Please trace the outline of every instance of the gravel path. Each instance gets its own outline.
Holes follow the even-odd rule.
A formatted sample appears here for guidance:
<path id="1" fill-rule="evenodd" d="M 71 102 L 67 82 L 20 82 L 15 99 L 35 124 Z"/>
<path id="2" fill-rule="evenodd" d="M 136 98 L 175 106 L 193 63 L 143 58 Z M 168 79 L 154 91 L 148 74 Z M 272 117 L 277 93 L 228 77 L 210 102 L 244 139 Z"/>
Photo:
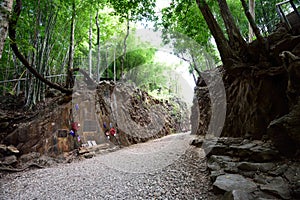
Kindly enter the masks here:
<path id="1" fill-rule="evenodd" d="M 185 133 L 181 133 L 144 143 L 135 145 L 104 155 L 99 155 L 94 158 L 68 164 L 61 164 L 57 166 L 44 169 L 40 169 L 6 175 L 0 179 L 0 199 L 73 199 L 164 199 L 210 199 L 212 200 L 219 199 L 210 192 L 211 186 L 206 168 L 204 153 L 203 151 L 189 145 L 192 135 Z"/>

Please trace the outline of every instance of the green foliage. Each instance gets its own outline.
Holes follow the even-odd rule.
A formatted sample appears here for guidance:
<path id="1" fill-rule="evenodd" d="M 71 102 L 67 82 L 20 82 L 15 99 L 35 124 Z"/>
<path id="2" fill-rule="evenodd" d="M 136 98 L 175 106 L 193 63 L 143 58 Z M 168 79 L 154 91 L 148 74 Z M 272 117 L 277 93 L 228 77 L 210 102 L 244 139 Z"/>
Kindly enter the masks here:
<path id="1" fill-rule="evenodd" d="M 86 58 L 88 54 L 88 33 L 90 26 L 90 15 L 93 20 L 93 57 L 96 57 L 96 26 L 95 17 L 98 10 L 99 12 L 100 31 L 101 65 L 101 69 L 105 68 L 105 57 L 104 55 L 107 43 L 113 43 L 117 45 L 117 54 L 119 56 L 123 45 L 121 38 L 115 40 L 114 35 L 124 35 L 126 26 L 121 20 L 125 15 L 134 21 L 142 19 L 148 19 L 152 17 L 154 13 L 153 9 L 155 5 L 155 0 L 139 1 L 118 1 L 94 0 L 88 1 L 74 0 L 58 1 L 60 0 L 40 1 L 27 0 L 23 1 L 23 5 L 20 17 L 16 28 L 17 34 L 17 43 L 20 50 L 34 67 L 38 67 L 32 62 L 37 56 L 47 58 L 47 62 L 39 64 L 46 66 L 45 70 L 41 71 L 43 75 L 61 74 L 66 73 L 65 68 L 68 57 L 70 30 L 72 14 L 72 5 L 75 1 L 75 11 L 76 15 L 75 24 L 75 61 L 78 65 L 73 67 L 78 67 L 87 68 L 87 62 L 77 62 L 78 58 Z M 13 59 L 12 51 L 9 50 L 9 41 L 7 39 L 0 64 L 1 73 L 0 80 L 4 80 L 16 78 L 24 70 L 22 65 L 18 61 Z M 128 68 L 148 62 L 154 54 L 154 49 L 147 51 L 133 51 L 128 53 L 126 63 Z M 93 65 L 93 72 L 96 73 L 95 64 L 96 62 L 94 58 Z M 43 45 L 48 46 L 43 51 Z M 112 54 L 109 59 L 112 60 Z"/>
<path id="2" fill-rule="evenodd" d="M 123 23 L 124 19 L 128 19 L 131 21 L 136 21 L 145 19 L 146 20 L 155 19 L 154 11 L 155 5 L 156 0 L 118 0 L 120 1 L 112 0 L 108 0 L 108 1 L 114 10 L 113 14 L 121 17 L 120 19 Z"/>
<path id="3" fill-rule="evenodd" d="M 215 61 L 219 60 L 217 52 L 212 42 L 212 36 L 208 30 L 209 30 L 205 21 L 197 6 L 196 2 L 192 0 L 173 0 L 170 4 L 170 6 L 162 9 L 162 16 L 161 20 L 156 23 L 156 29 L 162 28 L 163 38 L 165 43 L 170 43 L 174 46 L 175 50 L 175 54 L 181 58 L 186 60 L 195 67 L 205 69 L 206 65 L 204 61 L 205 57 L 201 56 L 204 52 L 208 52 L 212 56 Z"/>
<path id="4" fill-rule="evenodd" d="M 68 0 L 62 1 L 58 0 L 42 1 L 27 0 L 23 0 L 23 8 L 16 28 L 17 32 L 17 44 L 30 63 L 38 57 L 44 58 L 47 62 L 37 63 L 46 68 L 40 68 L 43 75 L 63 74 L 68 56 L 71 20 L 72 16 L 72 5 L 74 1 L 76 6 L 75 33 L 75 59 L 83 59 L 73 67 L 88 68 L 87 56 L 89 51 L 88 34 L 90 26 L 90 17 L 92 17 L 93 23 L 93 73 L 96 73 L 96 59 L 97 55 L 96 46 L 96 27 L 95 18 L 97 11 L 99 12 L 101 60 L 101 70 L 104 76 L 113 78 L 113 54 L 115 50 L 117 72 L 120 73 L 121 62 L 120 57 L 123 52 L 123 43 L 126 32 L 126 19 L 132 22 L 156 20 L 156 28 L 162 28 L 164 42 L 172 44 L 175 48 L 175 54 L 190 61 L 191 65 L 190 72 L 196 67 L 200 70 L 205 70 L 207 65 L 211 66 L 214 61 L 218 62 L 218 55 L 208 28 L 205 21 L 194 0 L 172 0 L 169 6 L 163 9 L 161 19 L 158 19 L 155 13 L 155 0 L 92 0 L 88 1 L 74 0 Z M 163 74 L 170 69 L 164 64 L 152 63 L 156 50 L 148 44 L 142 43 L 133 36 L 129 36 L 127 43 L 127 52 L 125 56 L 124 71 L 130 73 L 134 68 L 139 68 L 138 73 L 140 77 L 136 77 L 138 85 L 147 89 L 155 94 L 170 93 L 169 86 L 163 85 L 169 81 Z M 256 0 L 256 22 L 264 33 L 271 33 L 279 19 L 275 10 L 275 4 L 283 0 Z M 0 64 L 0 80 L 18 78 L 25 69 L 15 58 L 9 48 L 9 39 L 7 39 Z M 232 0 L 227 1 L 233 16 L 244 37 L 248 38 L 248 23 L 244 14 L 240 1 Z M 212 0 L 207 1 L 221 27 L 225 30 L 217 1 Z M 47 45 L 47 49 L 43 51 L 43 45 Z M 208 55 L 212 55 L 212 60 L 208 59 Z M 286 12 L 289 8 L 284 8 Z M 108 70 L 104 71 L 108 65 Z"/>
<path id="5" fill-rule="evenodd" d="M 133 68 L 126 73 L 125 80 L 132 83 L 141 89 L 146 91 L 152 96 L 158 99 L 170 99 L 176 95 L 176 84 L 177 80 L 175 71 L 176 66 L 172 66 L 165 63 L 150 62 Z"/>
<path id="6" fill-rule="evenodd" d="M 264 35 L 267 35 L 274 31 L 276 27 L 276 24 L 280 22 L 280 19 L 276 11 L 276 4 L 284 1 L 282 0 L 256 0 L 256 5 L 255 9 L 256 17 L 256 22 L 259 28 L 260 28 Z M 291 7 L 289 3 L 284 5 L 283 4 L 282 8 L 285 14 L 287 14 L 291 11 Z M 295 3 L 296 7 L 299 7 L 300 5 L 299 1 L 295 0 L 293 2 Z"/>

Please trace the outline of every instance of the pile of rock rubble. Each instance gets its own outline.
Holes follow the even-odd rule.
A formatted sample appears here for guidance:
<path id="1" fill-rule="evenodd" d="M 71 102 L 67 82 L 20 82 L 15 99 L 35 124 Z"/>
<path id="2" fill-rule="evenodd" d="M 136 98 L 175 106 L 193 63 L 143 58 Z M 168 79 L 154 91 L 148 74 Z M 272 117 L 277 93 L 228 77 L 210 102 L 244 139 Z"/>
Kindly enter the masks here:
<path id="1" fill-rule="evenodd" d="M 271 142 L 258 140 L 252 140 L 237 138 L 221 137 L 223 138 L 213 138 L 204 140 L 203 138 L 199 138 L 192 141 L 192 145 L 204 148 L 207 159 L 207 166 L 210 172 L 210 177 L 213 184 L 214 193 L 219 194 L 224 194 L 224 200 L 235 199 L 233 200 L 241 199 L 245 200 L 258 199 L 300 199 L 300 174 L 299 161 L 295 158 L 288 158 L 280 156 L 277 149 L 273 146 Z"/>

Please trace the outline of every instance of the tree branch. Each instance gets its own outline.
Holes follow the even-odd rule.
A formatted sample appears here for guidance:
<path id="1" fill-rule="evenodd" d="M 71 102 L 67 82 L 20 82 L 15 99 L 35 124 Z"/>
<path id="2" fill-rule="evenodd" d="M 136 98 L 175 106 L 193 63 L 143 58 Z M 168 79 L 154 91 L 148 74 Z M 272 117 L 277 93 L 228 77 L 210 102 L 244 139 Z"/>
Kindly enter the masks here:
<path id="1" fill-rule="evenodd" d="M 232 65 L 232 61 L 235 60 L 239 60 L 237 56 L 234 53 L 229 45 L 227 40 L 224 35 L 219 25 L 215 19 L 210 9 L 205 0 L 196 0 L 198 7 L 202 14 L 214 38 L 222 60 L 223 64 L 229 67 Z"/>
<path id="2" fill-rule="evenodd" d="M 20 0 L 16 0 L 16 4 L 13 11 L 13 16 L 10 18 L 9 23 L 9 36 L 11 40 L 10 45 L 13 51 L 16 56 L 29 71 L 37 78 L 41 81 L 48 85 L 50 87 L 58 90 L 66 94 L 71 94 L 73 90 L 64 88 L 59 85 L 55 83 L 51 82 L 42 76 L 35 68 L 31 66 L 25 57 L 20 52 L 16 43 L 16 28 L 17 22 L 21 12 L 22 5 L 22 1 Z"/>
<path id="3" fill-rule="evenodd" d="M 229 39 L 229 43 L 231 47 L 232 48 L 239 53 L 240 53 L 240 50 L 243 51 L 247 50 L 247 44 L 245 40 L 243 38 L 239 30 L 234 22 L 234 19 L 231 13 L 227 3 L 225 0 L 218 0 L 218 2 L 220 9 L 221 15 L 223 19 Z"/>
<path id="4" fill-rule="evenodd" d="M 261 45 L 264 49 L 265 50 L 267 50 L 266 43 L 265 39 L 264 39 L 260 33 L 260 31 L 255 22 L 250 12 L 249 11 L 247 4 L 245 1 L 246 0 L 241 0 L 242 5 L 244 9 L 245 14 L 251 26 L 254 33 L 257 38 L 257 39 Z"/>

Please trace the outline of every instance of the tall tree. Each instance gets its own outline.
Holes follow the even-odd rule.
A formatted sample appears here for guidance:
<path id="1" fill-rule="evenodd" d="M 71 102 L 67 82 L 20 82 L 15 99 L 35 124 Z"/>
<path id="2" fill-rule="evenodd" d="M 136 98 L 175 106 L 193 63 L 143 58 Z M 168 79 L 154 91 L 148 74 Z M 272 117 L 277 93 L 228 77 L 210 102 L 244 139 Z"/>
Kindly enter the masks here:
<path id="1" fill-rule="evenodd" d="M 121 76 L 120 74 L 121 79 L 123 78 L 124 74 L 124 68 L 125 58 L 127 50 L 127 39 L 130 33 L 130 13 L 127 14 L 126 23 L 127 23 L 126 28 L 126 32 L 123 42 L 123 52 L 121 56 Z"/>
<path id="2" fill-rule="evenodd" d="M 126 44 L 130 29 L 130 21 L 134 22 L 138 20 L 145 20 L 154 19 L 155 17 L 154 10 L 156 3 L 155 5 L 156 0 L 123 0 L 119 1 L 109 0 L 109 2 L 115 10 L 115 14 L 119 16 L 121 21 L 126 21 L 126 31 L 123 44 L 123 53 L 121 56 L 122 63 L 121 66 L 121 77 L 123 76 L 124 70 L 124 66 L 126 51 Z"/>
<path id="3" fill-rule="evenodd" d="M 208 30 L 207 25 L 197 6 L 196 2 L 192 0 L 173 0 L 169 7 L 163 8 L 161 12 L 162 14 L 161 20 L 156 23 L 156 28 L 162 28 L 162 33 L 163 39 L 166 44 L 171 43 L 174 48 L 174 53 L 180 58 L 188 62 L 195 72 L 199 75 L 200 71 L 200 68 L 206 68 L 205 62 L 202 58 L 203 52 L 209 52 L 214 61 L 218 61 L 219 59 L 217 54 L 211 41 L 212 37 Z"/>
<path id="4" fill-rule="evenodd" d="M 9 36 L 11 40 L 10 44 L 12 49 L 16 56 L 29 71 L 37 78 L 49 86 L 58 90 L 64 93 L 71 93 L 72 91 L 63 87 L 62 87 L 57 84 L 51 82 L 45 78 L 31 65 L 29 63 L 19 50 L 16 40 L 16 28 L 17 22 L 19 18 L 21 12 L 22 6 L 22 1 L 20 0 L 16 0 L 16 4 L 14 8 L 14 12 L 13 13 L 14 17 L 10 18 L 9 23 Z"/>
<path id="5" fill-rule="evenodd" d="M 100 73 L 101 61 L 100 46 L 100 26 L 99 11 L 97 10 L 96 18 L 97 34 L 97 81 L 101 80 L 100 79 Z"/>
<path id="6" fill-rule="evenodd" d="M 229 66 L 231 65 L 233 60 L 238 60 L 237 56 L 230 46 L 221 28 L 216 20 L 213 15 L 206 1 L 204 0 L 196 0 L 199 9 L 203 15 L 206 22 L 214 38 L 222 60 L 224 64 Z"/>
<path id="7" fill-rule="evenodd" d="M 234 50 L 239 52 L 240 55 L 244 53 L 245 52 L 241 52 L 241 54 L 239 51 L 244 51 L 242 50 L 247 49 L 247 45 L 245 41 L 242 36 L 240 31 L 234 22 L 235 22 L 234 18 L 233 17 L 226 1 L 222 0 L 218 0 L 221 15 L 223 19 L 226 29 L 227 34 L 229 39 L 229 43 L 230 45 Z"/>
<path id="8" fill-rule="evenodd" d="M 249 0 L 249 11 L 253 18 L 254 20 L 255 18 L 255 0 Z M 252 42 L 254 35 L 253 30 L 249 22 L 249 42 Z"/>
<path id="9" fill-rule="evenodd" d="M 90 14 L 90 20 L 89 35 L 89 53 L 88 57 L 89 63 L 89 76 L 92 77 L 92 52 L 93 48 L 92 43 L 92 31 L 93 27 L 92 29 L 93 25 L 92 14 Z"/>
<path id="10" fill-rule="evenodd" d="M 70 29 L 71 30 L 70 35 L 69 55 L 69 56 L 67 68 L 67 72 L 66 87 L 68 88 L 72 88 L 74 83 L 73 82 L 73 73 L 72 73 L 74 58 L 74 43 L 75 27 L 76 9 L 75 0 L 73 0 L 72 3 L 72 13 Z"/>
<path id="11" fill-rule="evenodd" d="M 262 35 L 261 34 L 259 29 L 253 17 L 250 12 L 248 7 L 247 6 L 247 2 L 246 4 L 245 0 L 241 0 L 242 4 L 242 5 L 244 9 L 245 14 L 254 33 L 257 38 L 258 42 L 259 42 L 261 47 L 262 47 L 262 51 L 264 55 L 266 55 L 268 50 L 266 46 L 266 42 Z"/>
<path id="12" fill-rule="evenodd" d="M 226 28 L 226 32 L 228 36 L 229 40 L 225 37 L 223 32 L 218 23 L 212 14 L 210 7 L 207 4 L 206 0 L 196 0 L 199 8 L 204 17 L 213 36 L 214 37 L 223 62 L 227 69 L 238 67 L 240 65 L 234 65 L 234 63 L 253 62 L 257 62 L 258 58 L 257 53 L 264 55 L 264 57 L 268 58 L 268 50 L 265 41 L 262 36 L 250 12 L 245 0 L 241 0 L 242 5 L 246 16 L 257 38 L 257 40 L 260 46 L 260 52 L 251 52 L 246 42 L 240 33 L 240 30 L 238 29 L 229 9 L 226 1 L 219 0 L 219 6 L 222 18 Z"/>
<path id="13" fill-rule="evenodd" d="M 8 30 L 8 26 L 9 18 L 13 3 L 13 0 L 3 0 L 0 4 L 0 39 L 0 60 L 2 57 L 2 53 L 4 45 Z"/>

